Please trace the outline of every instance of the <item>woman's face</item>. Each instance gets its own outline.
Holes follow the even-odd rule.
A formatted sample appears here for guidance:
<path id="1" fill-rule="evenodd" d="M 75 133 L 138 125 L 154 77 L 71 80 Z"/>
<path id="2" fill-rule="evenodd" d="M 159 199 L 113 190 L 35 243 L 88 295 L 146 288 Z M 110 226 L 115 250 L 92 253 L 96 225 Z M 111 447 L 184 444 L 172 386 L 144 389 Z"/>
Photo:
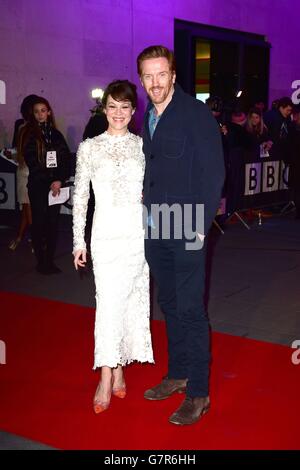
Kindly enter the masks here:
<path id="1" fill-rule="evenodd" d="M 35 118 L 37 122 L 42 123 L 47 121 L 48 117 L 51 113 L 48 109 L 46 105 L 41 103 L 38 103 L 34 105 L 33 112 Z"/>
<path id="2" fill-rule="evenodd" d="M 127 131 L 128 125 L 135 111 L 132 106 L 130 101 L 117 101 L 113 99 L 111 95 L 108 95 L 107 102 L 104 111 L 106 115 L 109 126 L 108 127 L 108 133 L 115 135 L 124 135 Z"/>
<path id="3" fill-rule="evenodd" d="M 255 113 L 252 113 L 250 117 L 250 123 L 255 127 L 259 125 L 261 121 L 261 119 L 259 115 Z"/>

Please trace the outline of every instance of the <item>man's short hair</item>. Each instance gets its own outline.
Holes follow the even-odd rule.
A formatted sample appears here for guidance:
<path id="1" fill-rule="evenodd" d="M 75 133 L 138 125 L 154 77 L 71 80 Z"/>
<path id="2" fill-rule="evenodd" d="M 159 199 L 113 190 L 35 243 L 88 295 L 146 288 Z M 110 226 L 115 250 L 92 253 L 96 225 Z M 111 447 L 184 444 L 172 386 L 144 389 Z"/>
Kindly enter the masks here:
<path id="1" fill-rule="evenodd" d="M 279 99 L 277 107 L 278 110 L 280 107 L 285 108 L 289 106 L 293 108 L 293 106 L 294 106 L 292 101 L 291 98 L 287 97 L 282 97 L 284 98 Z"/>
<path id="2" fill-rule="evenodd" d="M 175 72 L 176 70 L 176 66 L 175 59 L 173 51 L 170 50 L 164 46 L 160 45 L 153 45 L 155 46 L 150 46 L 146 48 L 138 55 L 137 60 L 137 67 L 138 75 L 141 76 L 142 72 L 142 63 L 144 60 L 156 58 L 165 58 L 168 60 L 169 66 L 171 72 Z"/>
<path id="3" fill-rule="evenodd" d="M 207 106 L 212 110 L 210 111 L 219 112 L 221 113 L 223 110 L 223 101 L 220 97 L 216 96 L 213 96 L 208 98 L 207 97 L 206 102 Z"/>

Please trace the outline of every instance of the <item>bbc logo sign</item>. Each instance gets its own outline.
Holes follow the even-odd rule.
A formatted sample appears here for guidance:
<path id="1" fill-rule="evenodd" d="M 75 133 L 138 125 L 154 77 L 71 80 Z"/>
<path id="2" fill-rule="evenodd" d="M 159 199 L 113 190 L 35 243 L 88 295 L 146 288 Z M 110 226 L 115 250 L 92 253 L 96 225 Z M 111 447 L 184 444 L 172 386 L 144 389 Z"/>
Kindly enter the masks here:
<path id="1" fill-rule="evenodd" d="M 264 161 L 266 162 L 250 163 L 245 165 L 245 187 L 244 194 L 245 196 L 250 195 L 287 189 L 288 187 L 288 166 L 282 161 Z"/>

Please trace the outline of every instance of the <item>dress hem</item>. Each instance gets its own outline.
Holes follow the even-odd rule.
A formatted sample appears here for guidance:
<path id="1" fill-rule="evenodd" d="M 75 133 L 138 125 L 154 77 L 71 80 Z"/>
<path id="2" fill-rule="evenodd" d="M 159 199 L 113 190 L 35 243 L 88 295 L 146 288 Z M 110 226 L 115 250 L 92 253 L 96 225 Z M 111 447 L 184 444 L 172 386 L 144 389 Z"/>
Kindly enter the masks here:
<path id="1" fill-rule="evenodd" d="M 155 364 L 155 363 L 154 359 L 141 359 L 143 360 L 135 359 L 131 359 L 131 360 L 115 362 L 112 362 L 108 361 L 103 363 L 101 362 L 94 364 L 93 369 L 94 370 L 106 366 L 106 367 L 115 368 L 121 365 L 122 367 L 130 364 L 134 362 L 143 363 L 147 362 L 151 364 Z"/>

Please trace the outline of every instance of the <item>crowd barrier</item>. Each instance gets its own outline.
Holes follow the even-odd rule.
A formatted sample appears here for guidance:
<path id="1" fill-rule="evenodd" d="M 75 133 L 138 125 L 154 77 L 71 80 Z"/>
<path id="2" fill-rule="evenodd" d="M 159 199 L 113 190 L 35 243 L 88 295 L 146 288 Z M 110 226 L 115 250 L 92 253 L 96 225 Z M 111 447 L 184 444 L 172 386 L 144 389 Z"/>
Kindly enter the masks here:
<path id="1" fill-rule="evenodd" d="M 14 210 L 18 208 L 16 189 L 17 188 L 16 181 L 16 173 L 17 165 L 11 160 L 5 158 L 1 151 L 0 162 L 0 210 Z M 75 154 L 72 154 L 72 172 L 71 170 L 72 175 L 65 185 L 70 186 L 70 199 L 66 203 L 62 205 L 61 209 L 61 213 L 72 215 L 73 187 L 75 168 Z"/>
<path id="2" fill-rule="evenodd" d="M 259 148 L 250 151 L 240 148 L 232 149 L 227 156 L 227 174 L 223 194 L 222 202 L 219 213 L 231 213 L 253 208 L 261 208 L 275 204 L 286 203 L 290 200 L 288 185 L 288 167 L 281 158 L 280 154 L 274 145 L 268 156 L 262 156 Z M 0 210 L 15 210 L 17 207 L 16 190 L 16 164 L 9 160 L 2 157 L 0 159 Z M 75 169 L 75 154 L 72 155 L 72 175 L 66 184 L 71 187 L 70 198 L 62 207 L 61 212 L 65 214 L 72 214 L 73 185 Z"/>
<path id="3" fill-rule="evenodd" d="M 287 203 L 290 199 L 290 195 L 288 187 L 288 175 L 289 167 L 282 159 L 278 148 L 274 145 L 268 154 L 262 153 L 260 146 L 250 150 L 239 148 L 232 149 L 228 152 L 227 159 L 227 165 L 226 178 L 223 195 L 226 200 L 226 211 L 228 214 L 252 208 L 261 208 L 276 204 Z"/>

